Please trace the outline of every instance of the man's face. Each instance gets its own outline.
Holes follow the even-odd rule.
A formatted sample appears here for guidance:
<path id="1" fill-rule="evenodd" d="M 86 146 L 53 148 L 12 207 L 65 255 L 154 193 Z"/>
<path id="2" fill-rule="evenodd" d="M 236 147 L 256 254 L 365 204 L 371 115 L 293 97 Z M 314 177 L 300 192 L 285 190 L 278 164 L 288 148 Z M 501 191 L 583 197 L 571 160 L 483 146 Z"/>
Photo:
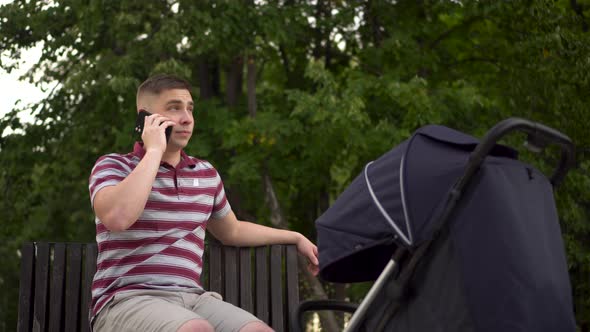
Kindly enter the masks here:
<path id="1" fill-rule="evenodd" d="M 181 149 L 185 147 L 192 135 L 194 124 L 193 111 L 194 105 L 190 91 L 183 89 L 163 90 L 159 95 L 155 95 L 147 96 L 145 102 L 147 111 L 151 113 L 156 113 L 164 116 L 175 122 L 170 139 L 168 143 L 168 149 Z M 141 108 L 141 105 L 137 105 Z"/>

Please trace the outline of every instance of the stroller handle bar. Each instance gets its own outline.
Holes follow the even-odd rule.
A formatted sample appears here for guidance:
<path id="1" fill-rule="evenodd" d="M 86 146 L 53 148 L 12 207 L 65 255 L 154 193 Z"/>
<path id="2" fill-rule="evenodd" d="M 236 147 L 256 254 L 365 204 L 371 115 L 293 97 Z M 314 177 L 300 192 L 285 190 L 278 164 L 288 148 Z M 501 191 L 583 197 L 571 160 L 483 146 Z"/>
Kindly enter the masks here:
<path id="1" fill-rule="evenodd" d="M 575 150 L 574 145 L 569 137 L 562 133 L 554 129 L 544 125 L 524 119 L 513 117 L 504 120 L 498 123 L 488 131 L 482 140 L 477 146 L 471 155 L 468 167 L 462 179 L 468 179 L 481 165 L 483 161 L 498 141 L 509 133 L 516 131 L 524 132 L 528 134 L 528 138 L 527 145 L 531 151 L 539 152 L 549 143 L 558 145 L 561 149 L 561 156 L 559 164 L 551 178 L 551 182 L 554 187 L 560 184 L 569 170 L 574 166 L 575 160 Z M 459 188 L 462 189 L 464 183 L 460 183 Z"/>

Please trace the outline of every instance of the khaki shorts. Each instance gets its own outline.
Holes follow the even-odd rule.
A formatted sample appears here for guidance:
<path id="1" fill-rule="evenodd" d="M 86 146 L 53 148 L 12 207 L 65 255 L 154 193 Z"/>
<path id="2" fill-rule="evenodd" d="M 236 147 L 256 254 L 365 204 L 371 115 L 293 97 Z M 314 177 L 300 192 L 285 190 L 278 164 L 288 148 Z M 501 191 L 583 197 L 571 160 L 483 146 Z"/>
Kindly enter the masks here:
<path id="1" fill-rule="evenodd" d="M 245 325 L 251 322 L 261 322 L 258 318 L 246 311 L 229 303 L 223 301 L 221 295 L 212 291 L 201 294 L 155 290 L 135 290 L 118 294 L 106 305 L 95 319 L 93 331 L 98 332 L 115 331 L 119 332 L 132 331 L 143 331 L 147 332 L 156 331 L 176 331 L 187 321 L 195 319 L 205 319 L 214 327 L 215 331 L 224 332 L 237 331 Z"/>

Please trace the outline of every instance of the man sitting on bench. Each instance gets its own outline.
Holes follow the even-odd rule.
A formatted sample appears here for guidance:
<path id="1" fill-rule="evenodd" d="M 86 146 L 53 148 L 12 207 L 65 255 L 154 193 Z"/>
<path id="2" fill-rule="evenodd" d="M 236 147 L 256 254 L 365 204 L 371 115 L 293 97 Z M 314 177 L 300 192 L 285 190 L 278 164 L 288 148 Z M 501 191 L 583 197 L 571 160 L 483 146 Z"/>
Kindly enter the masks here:
<path id="1" fill-rule="evenodd" d="M 194 106 L 189 82 L 170 75 L 158 75 L 148 79 L 139 86 L 137 94 L 137 111 L 145 110 L 153 115 L 145 117 L 141 142 L 136 142 L 133 151 L 127 154 L 110 154 L 100 157 L 91 171 L 89 190 L 95 215 L 98 248 L 97 269 L 92 286 L 91 322 L 94 331 L 180 331 L 272 331 L 269 327 L 250 313 L 222 300 L 220 294 L 204 291 L 200 282 L 206 228 L 225 245 L 240 246 L 258 246 L 272 244 L 296 244 L 299 252 L 309 260 L 312 273 L 318 274 L 317 247 L 301 234 L 237 220 L 226 198 L 222 181 L 217 171 L 209 162 L 189 156 L 182 150 L 188 143 L 193 131 L 194 121 L 193 112 Z M 168 140 L 165 131 L 168 127 L 172 128 Z"/>

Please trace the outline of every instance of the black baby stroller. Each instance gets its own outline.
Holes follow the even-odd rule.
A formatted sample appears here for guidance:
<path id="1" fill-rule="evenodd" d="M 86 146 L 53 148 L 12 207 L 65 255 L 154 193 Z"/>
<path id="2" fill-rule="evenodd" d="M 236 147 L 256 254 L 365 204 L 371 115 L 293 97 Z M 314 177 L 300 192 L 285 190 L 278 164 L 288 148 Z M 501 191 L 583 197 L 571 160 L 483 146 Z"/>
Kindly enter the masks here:
<path id="1" fill-rule="evenodd" d="M 574 148 L 569 138 L 554 129 L 522 119 L 512 118 L 502 121 L 490 130 L 481 142 L 473 137 L 442 126 L 427 126 L 420 129 L 410 138 L 378 159 L 366 165 L 364 170 L 316 222 L 320 262 L 320 274 L 323 279 L 333 282 L 355 282 L 377 280 L 360 306 L 340 302 L 320 301 L 303 302 L 292 320 L 294 331 L 301 330 L 302 313 L 309 310 L 341 310 L 354 311 L 345 331 L 394 331 L 405 332 L 450 331 L 504 332 L 575 331 L 570 282 L 552 188 L 559 183 L 574 163 Z M 496 143 L 501 137 L 516 130 L 528 133 L 527 146 L 534 151 L 540 151 L 551 142 L 561 148 L 560 164 L 549 182 L 543 174 L 533 167 L 517 160 L 517 151 Z"/>

